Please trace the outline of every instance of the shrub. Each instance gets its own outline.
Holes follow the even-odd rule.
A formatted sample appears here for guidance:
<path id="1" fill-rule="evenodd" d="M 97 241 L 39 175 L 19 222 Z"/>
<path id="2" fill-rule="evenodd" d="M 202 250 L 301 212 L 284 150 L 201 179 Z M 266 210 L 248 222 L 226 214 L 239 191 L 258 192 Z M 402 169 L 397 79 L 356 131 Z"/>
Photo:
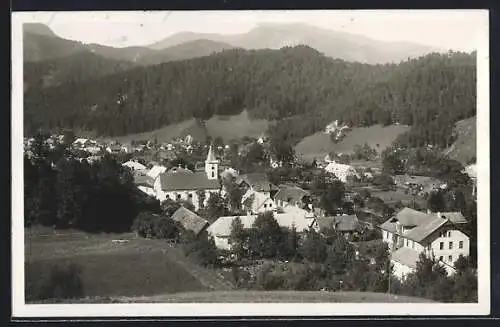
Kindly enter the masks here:
<path id="1" fill-rule="evenodd" d="M 178 223 L 170 218 L 149 213 L 141 213 L 135 220 L 132 227 L 132 230 L 142 237 L 147 238 L 170 239 L 176 239 L 180 232 L 181 228 Z"/>
<path id="2" fill-rule="evenodd" d="M 26 301 L 33 301 L 51 299 L 69 299 L 83 297 L 84 293 L 84 287 L 81 278 L 81 266 L 73 263 L 70 263 L 66 265 L 53 265 L 48 269 L 32 264 L 26 266 Z"/>

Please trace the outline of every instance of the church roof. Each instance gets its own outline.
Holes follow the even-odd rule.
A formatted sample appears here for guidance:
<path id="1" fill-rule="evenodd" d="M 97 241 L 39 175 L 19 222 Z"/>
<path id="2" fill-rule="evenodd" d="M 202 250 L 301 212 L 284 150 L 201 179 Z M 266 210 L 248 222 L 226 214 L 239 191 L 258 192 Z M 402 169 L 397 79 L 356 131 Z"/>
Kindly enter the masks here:
<path id="1" fill-rule="evenodd" d="M 209 150 L 206 161 L 208 162 L 212 162 L 217 161 L 216 157 L 215 156 L 211 145 L 209 148 Z"/>
<path id="2" fill-rule="evenodd" d="M 220 188 L 219 180 L 215 179 L 212 180 L 208 178 L 205 172 L 167 172 L 160 175 L 160 179 L 162 190 L 167 192 L 172 191 L 195 190 L 215 190 Z"/>

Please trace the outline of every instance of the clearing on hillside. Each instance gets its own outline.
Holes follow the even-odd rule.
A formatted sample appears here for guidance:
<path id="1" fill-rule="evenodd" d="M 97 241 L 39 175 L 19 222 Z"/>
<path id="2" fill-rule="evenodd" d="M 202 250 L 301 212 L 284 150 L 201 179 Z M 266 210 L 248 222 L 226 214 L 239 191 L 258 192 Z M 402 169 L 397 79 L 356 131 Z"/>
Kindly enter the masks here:
<path id="1" fill-rule="evenodd" d="M 335 143 L 330 139 L 330 135 L 323 132 L 316 133 L 305 138 L 295 146 L 295 150 L 298 156 L 305 160 L 322 159 L 330 152 L 343 153 L 352 153 L 355 145 L 362 145 L 366 143 L 371 147 L 380 152 L 390 146 L 400 134 L 407 132 L 411 127 L 403 125 L 392 125 L 384 127 L 380 125 L 375 125 L 368 127 L 357 127 L 352 129 L 341 142 Z"/>
<path id="2" fill-rule="evenodd" d="M 239 115 L 223 116 L 216 115 L 207 120 L 205 124 L 208 133 L 212 138 L 221 137 L 225 142 L 240 139 L 246 136 L 251 137 L 258 137 L 267 131 L 270 122 L 264 119 L 251 119 L 247 111 L 243 110 Z"/>
<path id="3" fill-rule="evenodd" d="M 228 115 L 226 116 L 216 115 L 203 122 L 193 119 L 187 120 L 176 124 L 172 124 L 152 131 L 134 134 L 118 137 L 116 139 L 121 142 L 125 143 L 134 140 L 152 140 L 156 138 L 159 142 L 168 142 L 177 137 L 184 137 L 190 134 L 196 141 L 204 142 L 208 136 L 213 138 L 220 137 L 226 142 L 240 139 L 246 136 L 253 137 L 257 137 L 266 132 L 270 123 L 264 119 L 251 119 L 246 110 L 237 115 Z"/>
<path id="4" fill-rule="evenodd" d="M 464 120 L 458 121 L 455 126 L 454 132 L 456 133 L 457 137 L 454 143 L 448 148 L 443 152 L 451 159 L 453 159 L 459 162 L 463 165 L 467 165 L 467 164 L 472 158 L 476 157 L 476 116 Z"/>

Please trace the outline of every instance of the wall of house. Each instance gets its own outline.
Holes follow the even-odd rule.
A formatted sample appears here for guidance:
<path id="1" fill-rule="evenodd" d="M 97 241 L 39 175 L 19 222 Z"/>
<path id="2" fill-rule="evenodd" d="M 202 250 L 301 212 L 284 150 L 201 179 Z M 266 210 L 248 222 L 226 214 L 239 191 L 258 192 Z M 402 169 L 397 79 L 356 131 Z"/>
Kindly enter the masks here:
<path id="1" fill-rule="evenodd" d="M 431 249 L 436 259 L 442 258 L 445 263 L 452 266 L 460 255 L 467 256 L 469 255 L 470 245 L 469 237 L 461 231 L 451 227 L 443 227 L 430 235 L 426 241 L 427 243 L 431 245 Z M 462 248 L 458 247 L 462 241 Z M 450 250 L 450 242 L 452 242 L 452 247 Z M 443 245 L 443 249 L 441 249 L 441 242 Z"/>
<path id="2" fill-rule="evenodd" d="M 199 200 L 198 195 L 196 190 L 182 190 L 184 191 L 179 191 L 163 192 L 164 200 L 168 198 L 174 201 L 182 200 L 191 202 L 194 206 L 196 211 L 200 209 L 199 206 Z M 216 189 L 212 190 L 205 190 L 205 197 L 203 203 L 204 206 L 206 206 L 211 193 L 216 193 L 220 192 Z"/>
<path id="3" fill-rule="evenodd" d="M 257 209 L 257 213 L 262 213 L 274 210 L 275 208 L 276 210 L 276 206 L 273 200 L 269 198 L 260 206 L 261 207 Z"/>
<path id="4" fill-rule="evenodd" d="M 215 245 L 218 249 L 223 250 L 230 250 L 229 239 L 228 237 L 223 237 L 212 235 L 214 239 Z"/>
<path id="5" fill-rule="evenodd" d="M 144 186 L 138 186 L 138 189 L 147 194 L 151 196 L 156 196 L 156 193 L 153 188 Z"/>
<path id="6" fill-rule="evenodd" d="M 393 266 L 393 274 L 399 278 L 399 279 L 403 279 L 410 273 L 414 271 L 414 269 L 405 265 L 402 264 L 397 261 L 393 260 L 391 260 L 391 262 Z"/>

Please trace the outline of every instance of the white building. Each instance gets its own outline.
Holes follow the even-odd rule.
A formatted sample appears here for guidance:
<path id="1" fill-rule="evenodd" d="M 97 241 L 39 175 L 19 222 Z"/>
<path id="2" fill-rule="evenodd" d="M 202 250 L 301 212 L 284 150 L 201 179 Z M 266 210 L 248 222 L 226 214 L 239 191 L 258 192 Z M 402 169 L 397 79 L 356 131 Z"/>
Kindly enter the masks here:
<path id="1" fill-rule="evenodd" d="M 147 167 L 138 162 L 133 160 L 130 160 L 126 162 L 121 165 L 129 168 L 135 171 L 144 171 L 148 168 Z"/>
<path id="2" fill-rule="evenodd" d="M 184 200 L 192 203 L 197 211 L 200 207 L 200 204 L 206 205 L 211 193 L 216 193 L 221 194 L 221 184 L 219 180 L 218 167 L 218 161 L 213 154 L 212 147 L 210 147 L 207 158 L 205 162 L 205 167 L 204 171 L 199 171 L 193 172 L 187 169 L 177 168 L 173 169 L 168 172 L 164 171 L 158 174 L 154 181 L 154 189 L 157 199 L 163 201 L 170 199 L 175 201 Z"/>
<path id="3" fill-rule="evenodd" d="M 254 191 L 249 189 L 242 197 L 241 203 L 243 209 L 252 214 L 256 214 L 276 210 L 276 205 L 275 203 L 268 194 Z"/>
<path id="4" fill-rule="evenodd" d="M 461 213 L 457 212 L 433 213 L 426 213 L 407 208 L 405 208 L 379 226 L 382 231 L 384 241 L 388 244 L 391 251 L 391 261 L 394 267 L 394 274 L 400 278 L 404 278 L 409 273 L 414 271 L 420 255 L 422 253 L 429 257 L 433 257 L 441 263 L 449 274 L 455 273 L 454 264 L 460 255 L 468 257 L 470 244 L 468 236 L 464 233 L 463 228 L 467 222 Z"/>
<path id="5" fill-rule="evenodd" d="M 208 234 L 213 237 L 217 248 L 224 250 L 230 250 L 231 246 L 229 238 L 231 233 L 232 222 L 239 216 L 227 216 L 218 218 L 214 223 L 207 228 Z M 281 227 L 292 228 L 294 227 L 298 233 L 306 232 L 311 226 L 311 222 L 303 217 L 292 214 L 285 213 L 281 214 L 274 213 L 274 217 Z M 254 222 L 258 215 L 244 215 L 239 217 L 242 223 L 244 229 L 252 228 Z"/>
<path id="6" fill-rule="evenodd" d="M 331 161 L 325 168 L 325 171 L 335 175 L 340 181 L 345 182 L 347 181 L 347 177 L 350 176 L 355 176 L 357 175 L 356 171 L 352 166 L 344 164 L 336 163 L 335 161 Z"/>

